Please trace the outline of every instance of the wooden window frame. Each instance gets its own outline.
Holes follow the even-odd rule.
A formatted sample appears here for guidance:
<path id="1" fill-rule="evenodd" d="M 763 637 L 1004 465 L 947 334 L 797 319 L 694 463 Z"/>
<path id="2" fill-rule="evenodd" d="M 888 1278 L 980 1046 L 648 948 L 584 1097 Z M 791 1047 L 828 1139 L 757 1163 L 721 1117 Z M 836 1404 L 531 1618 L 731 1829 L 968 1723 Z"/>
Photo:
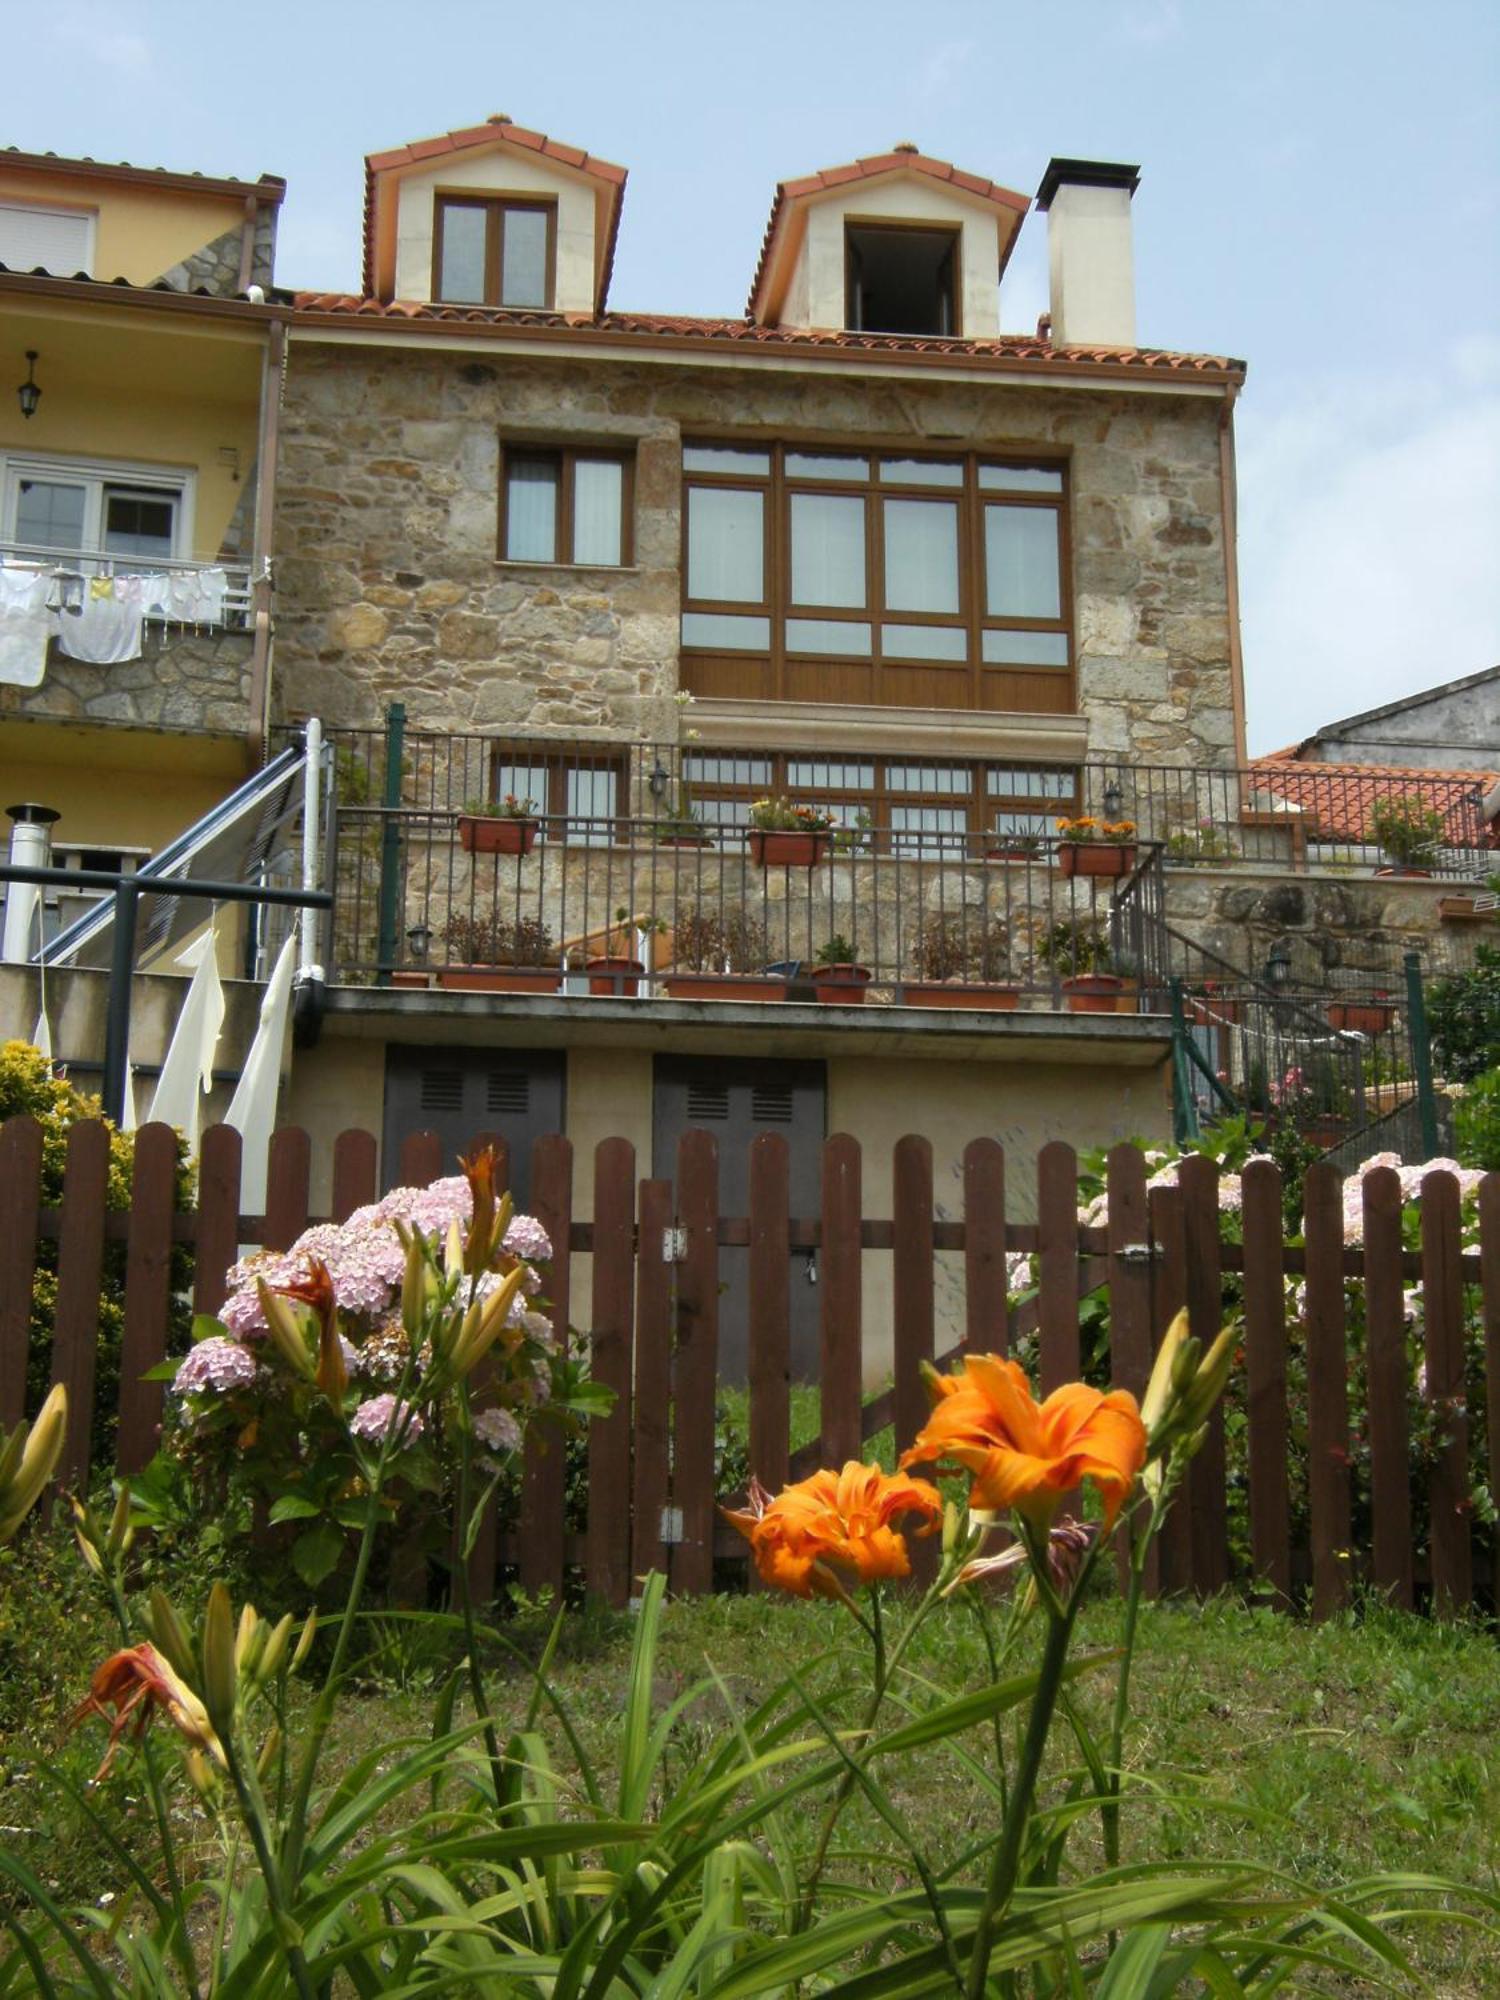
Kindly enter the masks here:
<path id="1" fill-rule="evenodd" d="M 535 196 L 483 193 L 461 189 L 434 191 L 432 274 L 431 295 L 434 303 L 481 306 L 514 311 L 555 311 L 556 284 L 557 200 Z M 544 299 L 540 305 L 504 306 L 501 296 L 505 215 L 514 211 L 541 212 L 546 218 Z M 485 254 L 484 297 L 480 300 L 448 300 L 442 290 L 444 221 L 447 209 L 459 207 L 483 210 L 485 217 Z"/>
<path id="2" fill-rule="evenodd" d="M 547 440 L 530 441 L 514 436 L 501 444 L 499 475 L 497 561 L 523 567 L 559 567 L 608 570 L 632 568 L 634 561 L 634 521 L 635 455 L 634 450 L 592 445 L 560 445 Z M 554 553 L 551 558 L 512 557 L 508 552 L 509 463 L 515 458 L 556 460 L 558 468 L 557 514 Z M 580 461 L 610 462 L 621 466 L 620 548 L 616 562 L 579 562 L 573 556 L 575 468 Z"/>
<path id="3" fill-rule="evenodd" d="M 608 831 L 612 842 L 629 840 L 631 759 L 629 745 L 617 751 L 590 749 L 582 753 L 577 745 L 564 741 L 508 739 L 491 745 L 488 760 L 489 798 L 498 801 L 506 788 L 499 783 L 502 769 L 539 765 L 545 774 L 545 797 L 537 801 L 538 812 L 545 822 L 564 827 L 564 843 L 571 816 L 568 773 L 576 770 L 607 771 L 615 777 L 615 804 Z M 545 838 L 549 826 L 543 825 L 540 836 Z"/>
<path id="4" fill-rule="evenodd" d="M 965 700 L 943 704 L 959 712 L 1006 706 L 983 699 L 987 676 L 1047 676 L 1067 682 L 1062 704 L 1038 712 L 1068 713 L 1076 710 L 1076 632 L 1072 569 L 1068 462 L 1042 454 L 984 450 L 914 451 L 903 443 L 883 445 L 845 439 L 766 440 L 741 434 L 687 438 L 684 449 L 758 449 L 769 454 L 767 474 L 683 469 L 681 604 L 682 614 L 731 615 L 767 618 L 771 630 L 768 650 L 682 645 L 683 662 L 757 662 L 769 667 L 767 700 L 807 699 L 789 689 L 788 662 L 803 673 L 820 665 L 865 668 L 875 691 L 866 705 L 885 706 L 879 687 L 889 672 L 936 672 L 966 679 Z M 885 606 L 884 500 L 888 500 L 946 501 L 957 509 L 958 610 L 951 613 L 898 611 Z M 696 488 L 746 490 L 763 495 L 765 540 L 762 594 L 760 600 L 699 599 L 689 594 L 691 492 Z M 792 498 L 801 493 L 865 499 L 865 605 L 861 607 L 802 605 L 792 599 Z M 988 610 L 984 512 L 990 504 L 1042 510 L 1057 522 L 1059 615 L 1055 618 L 992 615 Z M 986 632 L 1038 632 L 1062 636 L 1067 654 L 1063 663 L 987 661 L 983 651 Z M 871 645 L 844 653 L 798 651 L 791 643 L 787 627 L 796 619 L 870 626 Z M 959 659 L 920 659 L 888 646 L 884 633 L 898 626 L 934 627 L 965 634 L 964 650 Z M 1056 471 L 1060 482 L 1057 492 L 1014 490 L 980 486 L 981 467 Z M 834 454 L 864 459 L 866 477 L 816 478 L 786 471 L 788 457 Z M 959 483 L 886 482 L 880 477 L 882 461 L 899 459 L 961 468 Z"/>
<path id="5" fill-rule="evenodd" d="M 846 215 L 844 219 L 845 328 L 852 331 L 880 333 L 883 329 L 862 327 L 854 311 L 856 297 L 855 264 L 858 254 L 851 240 L 851 232 L 877 234 L 919 233 L 931 236 L 947 236 L 950 240 L 949 313 L 951 324 L 946 333 L 932 328 L 927 334 L 909 337 L 962 338 L 962 263 L 963 229 L 961 224 L 917 218 L 864 218 Z"/>

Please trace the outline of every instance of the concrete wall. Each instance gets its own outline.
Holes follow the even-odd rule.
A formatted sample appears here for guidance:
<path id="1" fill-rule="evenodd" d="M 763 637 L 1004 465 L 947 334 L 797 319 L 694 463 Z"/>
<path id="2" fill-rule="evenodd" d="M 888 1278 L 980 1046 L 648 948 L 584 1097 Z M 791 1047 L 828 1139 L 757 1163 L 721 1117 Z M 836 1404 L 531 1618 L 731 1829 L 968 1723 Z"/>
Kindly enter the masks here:
<path id="1" fill-rule="evenodd" d="M 1381 763 L 1415 768 L 1468 770 L 1500 767 L 1500 674 L 1499 670 L 1482 678 L 1403 703 L 1398 713 L 1370 716 L 1362 721 L 1337 726 L 1308 740 L 1301 753 L 1309 760 L 1344 764 Z"/>

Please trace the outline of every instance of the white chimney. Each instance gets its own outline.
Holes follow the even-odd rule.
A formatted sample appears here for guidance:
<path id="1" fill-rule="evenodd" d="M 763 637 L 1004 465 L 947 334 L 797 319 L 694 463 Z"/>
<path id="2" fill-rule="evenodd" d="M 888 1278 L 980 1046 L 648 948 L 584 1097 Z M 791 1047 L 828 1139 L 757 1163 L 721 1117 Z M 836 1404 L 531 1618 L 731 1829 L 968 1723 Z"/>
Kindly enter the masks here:
<path id="1" fill-rule="evenodd" d="M 39 941 L 35 919 L 44 899 L 41 886 L 13 881 L 7 883 L 4 910 L 3 939 L 0 943 L 0 962 L 26 965 Z M 13 867 L 46 868 L 50 859 L 50 827 L 60 816 L 56 810 L 38 804 L 24 803 L 6 809 L 13 823 L 8 860 Z"/>
<path id="2" fill-rule="evenodd" d="M 1140 179 L 1138 166 L 1053 158 L 1036 195 L 1036 206 L 1048 215 L 1051 335 L 1055 344 L 1106 347 L 1133 347 L 1136 343 L 1131 212 L 1131 199 Z"/>

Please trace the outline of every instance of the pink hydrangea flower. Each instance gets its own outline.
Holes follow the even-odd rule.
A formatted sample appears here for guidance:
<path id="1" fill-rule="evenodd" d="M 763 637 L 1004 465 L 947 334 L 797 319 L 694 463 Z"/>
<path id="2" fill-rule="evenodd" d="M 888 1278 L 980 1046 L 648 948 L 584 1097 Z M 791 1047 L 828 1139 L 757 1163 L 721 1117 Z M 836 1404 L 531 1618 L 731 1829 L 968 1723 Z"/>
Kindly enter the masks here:
<path id="1" fill-rule="evenodd" d="M 220 1336 L 210 1336 L 195 1345 L 179 1366 L 173 1385 L 174 1392 L 180 1395 L 209 1393 L 224 1394 L 252 1383 L 258 1370 L 255 1357 L 238 1341 Z"/>
<path id="2" fill-rule="evenodd" d="M 533 1261 L 546 1261 L 552 1257 L 552 1244 L 547 1232 L 536 1218 L 529 1215 L 518 1214 L 513 1216 L 503 1239 L 503 1246 L 511 1255 Z"/>
<path id="3" fill-rule="evenodd" d="M 404 1424 L 402 1447 L 409 1447 L 418 1441 L 425 1431 L 425 1424 L 420 1415 L 401 1404 L 393 1394 L 383 1393 L 362 1404 L 351 1419 L 349 1427 L 353 1435 L 367 1442 L 379 1444 Z"/>
<path id="4" fill-rule="evenodd" d="M 491 1408 L 476 1413 L 473 1419 L 473 1428 L 475 1439 L 482 1449 L 498 1456 L 510 1455 L 519 1449 L 522 1437 L 519 1421 L 509 1409 Z"/>

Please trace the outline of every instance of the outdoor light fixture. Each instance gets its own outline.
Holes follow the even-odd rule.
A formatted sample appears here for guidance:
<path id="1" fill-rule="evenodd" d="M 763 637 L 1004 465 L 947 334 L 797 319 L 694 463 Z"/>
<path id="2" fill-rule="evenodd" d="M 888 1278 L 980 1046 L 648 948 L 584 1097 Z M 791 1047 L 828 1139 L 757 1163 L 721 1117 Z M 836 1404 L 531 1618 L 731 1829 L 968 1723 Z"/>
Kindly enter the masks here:
<path id="1" fill-rule="evenodd" d="M 1105 818 L 1110 821 L 1119 820 L 1123 807 L 1123 793 L 1117 777 L 1112 777 L 1102 793 L 1102 804 Z"/>
<path id="2" fill-rule="evenodd" d="M 648 778 L 648 788 L 653 799 L 659 802 L 666 796 L 670 783 L 670 774 L 658 755 L 653 769 Z"/>
<path id="3" fill-rule="evenodd" d="M 1267 984 L 1276 989 L 1282 989 L 1289 983 L 1292 966 L 1290 954 L 1284 943 L 1276 942 L 1269 951 L 1264 970 L 1264 976 Z"/>
<path id="4" fill-rule="evenodd" d="M 432 934 L 430 926 L 420 922 L 408 929 L 406 935 L 411 959 L 418 964 L 427 961 L 431 946 Z"/>
<path id="5" fill-rule="evenodd" d="M 37 350 L 27 350 L 28 374 L 26 381 L 18 386 L 16 391 L 23 419 L 29 420 L 36 414 L 43 390 L 34 382 L 34 368 L 38 355 Z"/>

